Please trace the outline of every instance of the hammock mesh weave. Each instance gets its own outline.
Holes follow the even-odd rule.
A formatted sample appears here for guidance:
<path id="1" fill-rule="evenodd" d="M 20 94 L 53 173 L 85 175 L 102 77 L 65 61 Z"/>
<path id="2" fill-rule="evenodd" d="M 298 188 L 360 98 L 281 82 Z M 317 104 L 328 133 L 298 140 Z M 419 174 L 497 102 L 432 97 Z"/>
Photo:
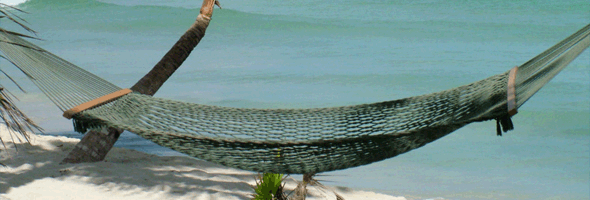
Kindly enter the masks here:
<path id="1" fill-rule="evenodd" d="M 91 128 L 113 127 L 130 131 L 158 144 L 194 157 L 228 166 L 252 171 L 295 174 L 324 172 L 363 165 L 393 157 L 417 148 L 442 137 L 472 122 L 495 119 L 501 121 L 505 131 L 512 129 L 507 106 L 507 86 L 509 71 L 477 82 L 441 92 L 386 102 L 340 107 L 304 109 L 253 109 L 212 106 L 181 102 L 132 93 L 104 105 L 74 115 L 75 130 L 81 132 Z M 102 96 L 122 89 L 16 36 L 0 32 L 0 50 L 18 67 L 63 111 Z M 519 67 L 515 82 L 516 106 L 519 107 L 590 45 L 590 24 L 576 33 Z"/>

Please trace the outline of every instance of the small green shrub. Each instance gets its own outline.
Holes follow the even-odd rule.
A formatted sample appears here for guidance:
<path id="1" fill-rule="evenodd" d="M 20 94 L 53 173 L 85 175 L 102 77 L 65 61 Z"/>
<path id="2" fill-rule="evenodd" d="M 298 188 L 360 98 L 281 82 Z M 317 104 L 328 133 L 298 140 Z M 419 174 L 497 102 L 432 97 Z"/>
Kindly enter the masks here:
<path id="1" fill-rule="evenodd" d="M 256 187 L 254 187 L 255 192 L 253 200 L 280 200 L 285 199 L 283 194 L 283 190 L 284 184 L 282 183 L 284 178 L 283 174 L 265 173 L 262 175 L 258 175 L 256 183 Z"/>

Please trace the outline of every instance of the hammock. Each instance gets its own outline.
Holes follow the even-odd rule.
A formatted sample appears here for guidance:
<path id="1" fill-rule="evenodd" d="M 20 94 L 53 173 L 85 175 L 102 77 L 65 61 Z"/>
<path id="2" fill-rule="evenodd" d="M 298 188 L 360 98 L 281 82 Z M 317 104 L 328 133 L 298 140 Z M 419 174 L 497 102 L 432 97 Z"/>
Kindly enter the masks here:
<path id="1" fill-rule="evenodd" d="M 73 117 L 75 130 L 83 133 L 88 129 L 100 129 L 108 126 L 128 130 L 160 145 L 191 156 L 227 166 L 253 171 L 296 174 L 325 172 L 364 165 L 399 155 L 438 139 L 472 122 L 496 119 L 498 133 L 512 129 L 510 118 L 519 107 L 590 45 L 590 24 L 579 31 L 522 65 L 504 73 L 473 83 L 441 92 L 391 101 L 342 107 L 302 109 L 255 109 L 223 107 L 181 102 L 132 93 L 124 94 L 122 89 L 100 78 L 17 36 L 0 32 L 0 50 L 38 86 L 60 109 Z M 84 103 L 112 93 L 120 93 L 121 97 L 80 112 L 69 110 Z"/>

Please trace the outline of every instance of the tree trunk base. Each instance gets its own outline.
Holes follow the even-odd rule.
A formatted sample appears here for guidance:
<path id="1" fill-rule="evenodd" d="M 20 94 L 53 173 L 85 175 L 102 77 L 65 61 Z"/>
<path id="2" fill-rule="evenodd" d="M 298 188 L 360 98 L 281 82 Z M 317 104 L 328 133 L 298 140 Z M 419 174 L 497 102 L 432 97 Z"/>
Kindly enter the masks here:
<path id="1" fill-rule="evenodd" d="M 102 131 L 92 130 L 87 133 L 68 155 L 66 158 L 62 160 L 60 164 L 71 163 L 94 162 L 102 161 L 113 146 L 119 137 L 123 130 L 119 130 L 114 128 L 109 128 L 107 129 L 103 129 Z"/>

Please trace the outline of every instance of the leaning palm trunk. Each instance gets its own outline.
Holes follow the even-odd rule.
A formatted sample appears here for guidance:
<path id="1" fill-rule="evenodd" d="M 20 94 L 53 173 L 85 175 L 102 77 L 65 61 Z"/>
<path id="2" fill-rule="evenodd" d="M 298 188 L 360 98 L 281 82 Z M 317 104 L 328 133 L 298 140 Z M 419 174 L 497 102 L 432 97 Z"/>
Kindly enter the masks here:
<path id="1" fill-rule="evenodd" d="M 198 16 L 196 20 L 193 24 L 165 55 L 153 68 L 153 69 L 135 84 L 131 89 L 142 94 L 153 96 L 164 83 L 182 64 L 204 36 L 212 16 L 214 4 L 220 6 L 217 0 L 204 0 Z M 63 163 L 95 162 L 103 160 L 108 152 L 113 146 L 123 131 L 122 129 L 108 128 L 101 130 L 90 130 L 82 139 L 62 162 Z"/>

